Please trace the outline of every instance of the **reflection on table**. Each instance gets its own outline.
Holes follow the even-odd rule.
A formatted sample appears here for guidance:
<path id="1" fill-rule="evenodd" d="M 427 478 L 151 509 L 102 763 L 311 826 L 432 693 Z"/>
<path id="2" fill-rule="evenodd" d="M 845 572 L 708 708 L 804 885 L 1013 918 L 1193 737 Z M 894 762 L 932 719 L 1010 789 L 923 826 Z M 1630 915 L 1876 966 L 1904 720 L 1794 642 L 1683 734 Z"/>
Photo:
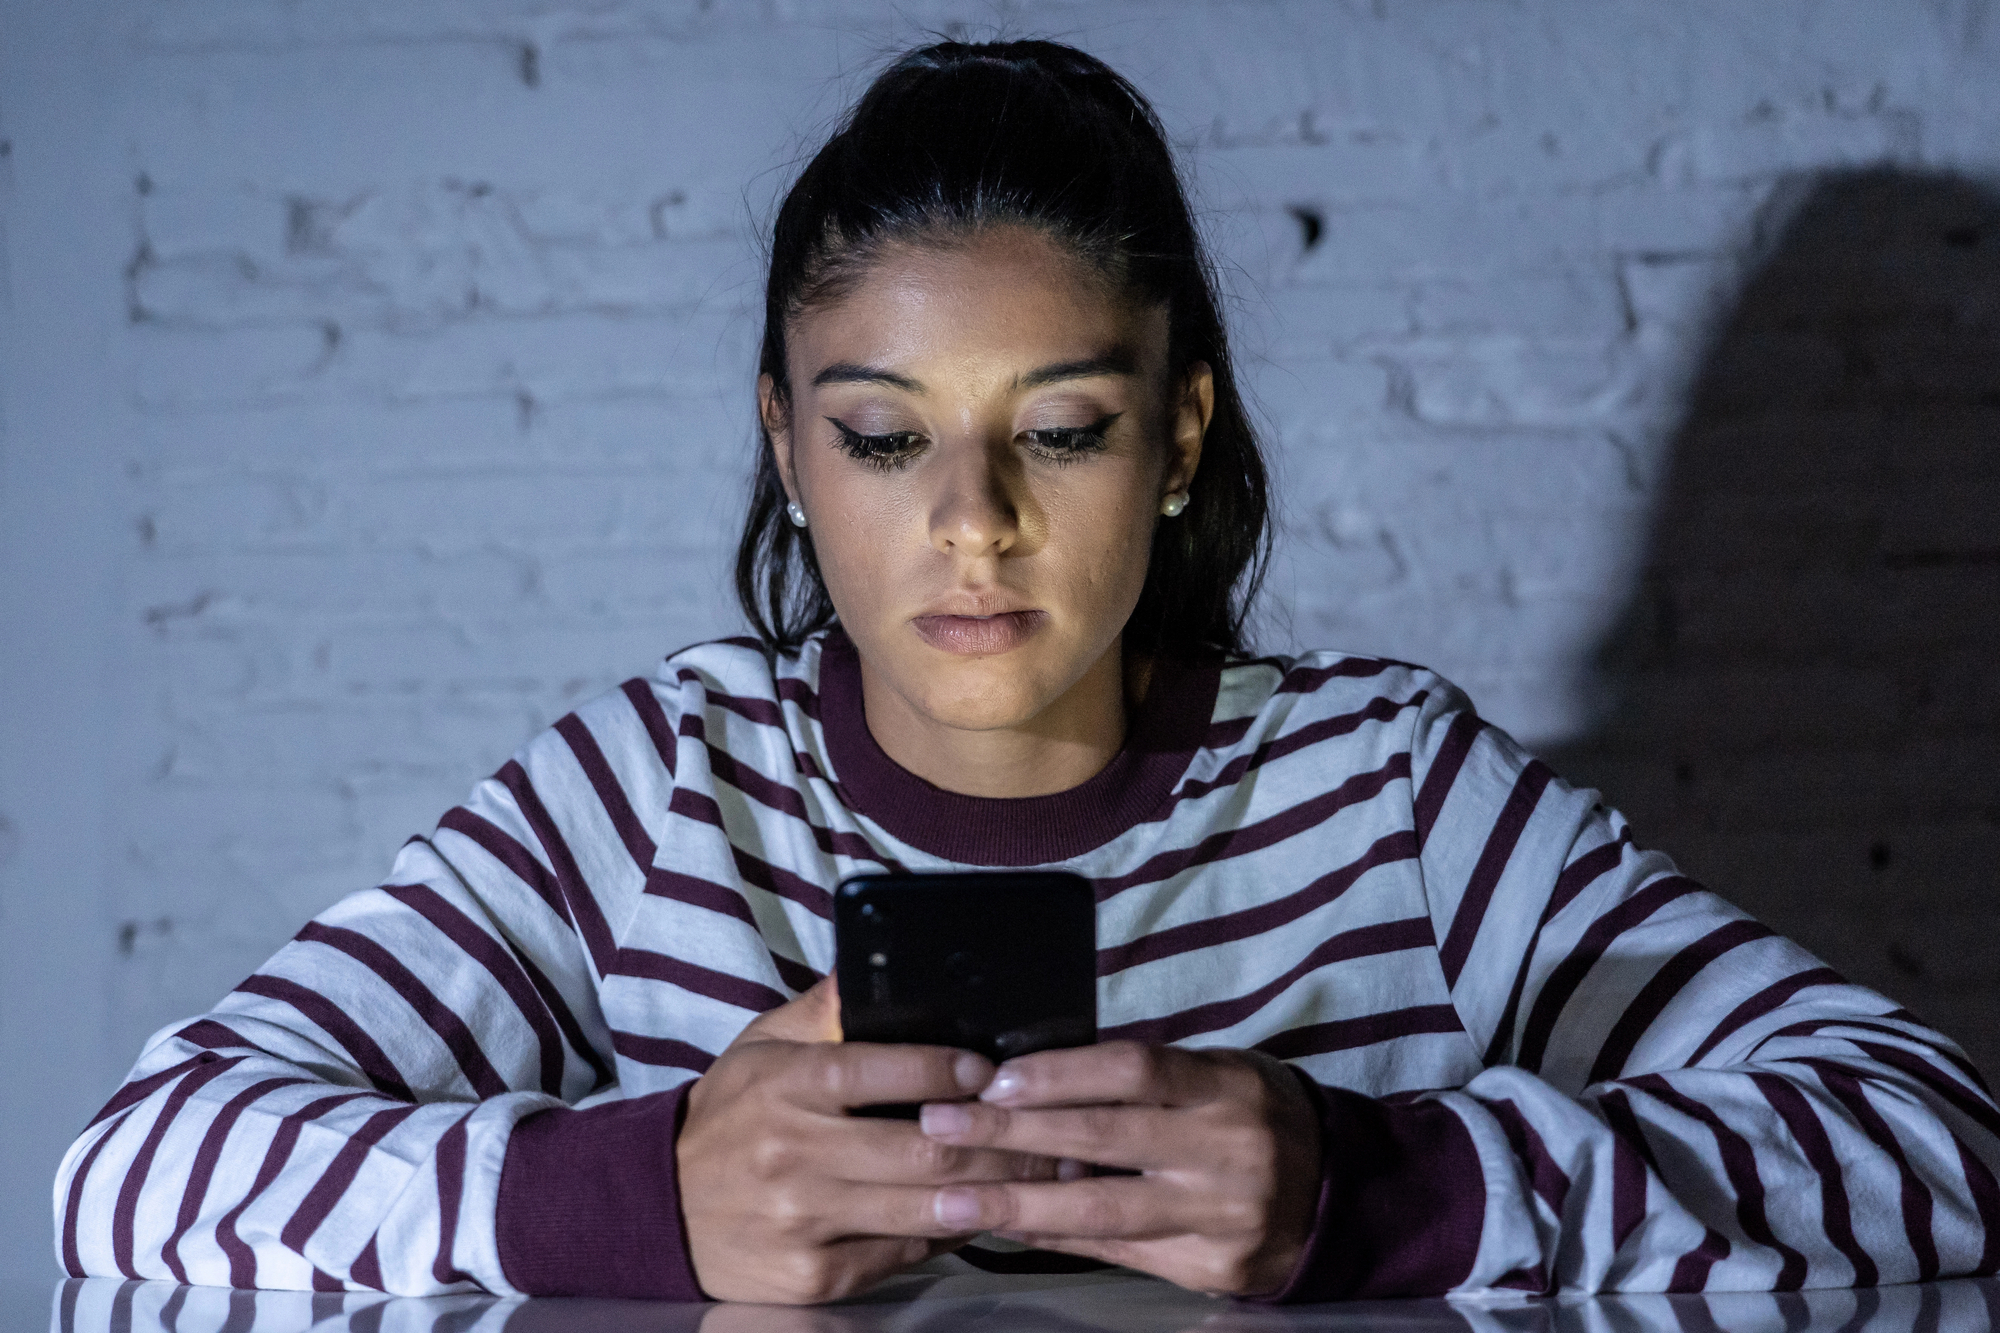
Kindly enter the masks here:
<path id="1" fill-rule="evenodd" d="M 1321 1306 L 1270 1308 L 1209 1299 L 1136 1275 L 1099 1273 L 1069 1277 L 912 1278 L 896 1280 L 861 1301 L 808 1309 L 742 1305 L 682 1305 L 602 1300 L 468 1296 L 402 1299 L 371 1294 L 237 1291 L 110 1279 L 68 1280 L 53 1291 L 50 1333 L 424 1333 L 951 1333 L 972 1328 L 985 1333 L 1344 1333 L 1365 1329 L 1401 1333 L 1655 1333 L 1987 1333 L 2000 1328 L 2000 1279 L 1970 1279 L 1863 1290 L 1539 1299 L 1373 1301 Z"/>

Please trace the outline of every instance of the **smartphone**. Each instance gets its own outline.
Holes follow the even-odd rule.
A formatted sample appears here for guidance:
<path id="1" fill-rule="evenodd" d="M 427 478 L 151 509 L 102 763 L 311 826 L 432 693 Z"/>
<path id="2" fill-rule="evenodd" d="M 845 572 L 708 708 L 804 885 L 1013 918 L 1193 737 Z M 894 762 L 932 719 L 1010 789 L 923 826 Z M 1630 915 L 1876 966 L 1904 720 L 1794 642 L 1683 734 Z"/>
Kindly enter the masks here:
<path id="1" fill-rule="evenodd" d="M 968 873 L 858 875 L 842 881 L 835 894 L 836 972 L 845 1040 L 940 1045 L 971 1049 L 996 1062 L 1038 1050 L 1091 1044 L 1096 1038 L 1096 904 L 1089 881 L 1067 872 L 972 872 Z"/>

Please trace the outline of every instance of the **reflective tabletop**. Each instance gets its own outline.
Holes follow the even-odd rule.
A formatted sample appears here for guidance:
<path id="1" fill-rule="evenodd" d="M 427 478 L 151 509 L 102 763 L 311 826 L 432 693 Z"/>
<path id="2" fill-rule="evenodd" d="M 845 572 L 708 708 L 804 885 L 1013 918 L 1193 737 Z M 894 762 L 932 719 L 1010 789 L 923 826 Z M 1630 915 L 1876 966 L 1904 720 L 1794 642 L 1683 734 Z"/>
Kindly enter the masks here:
<path id="1" fill-rule="evenodd" d="M 2000 1327 L 2000 1279 L 1968 1279 L 1865 1290 L 1587 1298 L 1381 1301 L 1273 1308 L 1210 1299 L 1149 1279 L 1118 1272 L 1063 1277 L 914 1277 L 896 1280 L 857 1302 L 807 1309 L 746 1305 L 684 1305 L 606 1300 L 462 1296 L 410 1299 L 338 1293 L 248 1292 L 112 1279 L 69 1280 L 54 1287 L 49 1300 L 49 1333 L 376 1333 L 875 1333 L 941 1333 L 963 1329 L 989 1333 L 1332 1333 L 1381 1328 L 1402 1333 L 1709 1333 L 1801 1333 L 1870 1331 L 1980 1333 Z"/>

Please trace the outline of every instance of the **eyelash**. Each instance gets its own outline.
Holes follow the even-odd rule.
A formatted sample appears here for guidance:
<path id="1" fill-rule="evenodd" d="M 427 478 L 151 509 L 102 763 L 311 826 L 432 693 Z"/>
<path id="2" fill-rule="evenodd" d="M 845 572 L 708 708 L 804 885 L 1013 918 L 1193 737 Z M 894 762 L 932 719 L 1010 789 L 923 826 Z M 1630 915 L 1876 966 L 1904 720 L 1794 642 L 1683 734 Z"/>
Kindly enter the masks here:
<path id="1" fill-rule="evenodd" d="M 906 431 L 870 435 L 858 432 L 836 418 L 826 417 L 839 433 L 839 447 L 851 457 L 871 467 L 886 471 L 902 467 L 916 457 L 916 443 L 923 438 L 918 432 Z M 1059 466 L 1077 461 L 1085 455 L 1103 450 L 1107 446 L 1106 432 L 1121 414 L 1111 413 L 1085 427 L 1066 427 L 1032 430 L 1024 433 L 1034 451 Z"/>

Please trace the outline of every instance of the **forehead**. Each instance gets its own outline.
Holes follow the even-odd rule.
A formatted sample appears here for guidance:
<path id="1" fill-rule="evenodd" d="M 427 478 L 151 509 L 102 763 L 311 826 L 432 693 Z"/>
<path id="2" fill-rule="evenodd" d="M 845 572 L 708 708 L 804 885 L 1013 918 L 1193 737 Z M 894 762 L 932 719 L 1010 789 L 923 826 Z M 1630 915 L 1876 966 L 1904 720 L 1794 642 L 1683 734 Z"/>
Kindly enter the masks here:
<path id="1" fill-rule="evenodd" d="M 1004 370 L 1093 357 L 1111 346 L 1129 347 L 1143 368 L 1164 368 L 1168 330 L 1165 306 L 1140 306 L 1066 247 L 1030 228 L 992 227 L 966 236 L 887 243 L 831 299 L 807 308 L 794 319 L 789 334 L 793 379 L 809 381 L 821 363 L 838 360 L 885 366 L 926 364 Z"/>

